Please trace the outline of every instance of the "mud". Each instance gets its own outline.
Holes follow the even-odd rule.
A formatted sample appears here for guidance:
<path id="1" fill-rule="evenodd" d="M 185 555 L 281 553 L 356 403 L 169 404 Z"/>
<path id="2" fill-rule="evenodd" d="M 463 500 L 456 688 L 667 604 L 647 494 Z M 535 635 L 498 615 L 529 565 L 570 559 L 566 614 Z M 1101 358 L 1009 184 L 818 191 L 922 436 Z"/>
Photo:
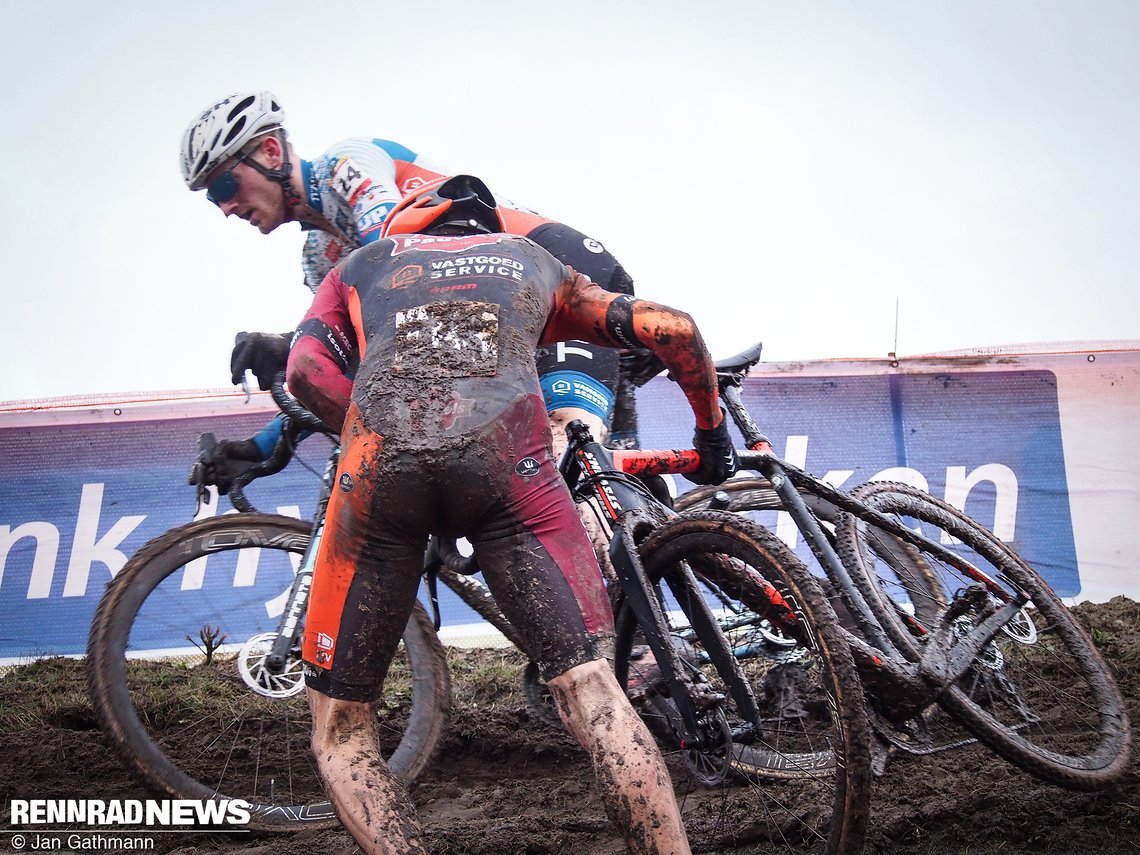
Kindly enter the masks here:
<path id="1" fill-rule="evenodd" d="M 435 855 L 515 855 L 519 853 L 573 853 L 577 855 L 614 855 L 626 851 L 606 817 L 587 758 L 569 736 L 530 716 L 517 688 L 520 659 L 497 651 L 452 653 L 457 678 L 456 707 L 447 740 L 437 762 L 413 793 L 427 846 Z M 1140 852 L 1140 767 L 1135 758 L 1122 782 L 1100 793 L 1075 793 L 1035 780 L 979 747 L 973 746 L 931 757 L 895 759 L 875 784 L 868 853 L 899 855 L 926 853 L 1093 853 L 1103 855 Z M 0 752 L 0 794 L 5 802 L 12 798 L 135 798 L 146 795 L 126 775 L 97 732 L 90 707 L 80 699 L 52 714 L 47 726 L 28 727 L 27 716 L 14 715 L 9 679 L 0 679 L 0 725 L 4 733 L 4 750 Z M 748 817 L 735 810 L 732 787 L 702 788 L 694 783 L 676 756 L 667 758 L 695 852 L 756 853 L 766 851 L 747 841 Z M 290 835 L 225 837 L 193 833 L 155 835 L 157 852 L 197 855 L 224 853 L 235 855 L 346 855 L 358 851 L 343 829 Z M 1076 612 L 1095 636 L 1125 696 L 1132 722 L 1140 721 L 1140 604 L 1120 598 L 1106 604 L 1080 606 Z M 475 686 L 463 681 L 474 665 L 489 662 L 498 667 L 498 678 Z M 60 665 L 73 690 L 81 684 L 81 663 Z M 9 835 L 0 833 L 0 852 L 8 852 Z"/>

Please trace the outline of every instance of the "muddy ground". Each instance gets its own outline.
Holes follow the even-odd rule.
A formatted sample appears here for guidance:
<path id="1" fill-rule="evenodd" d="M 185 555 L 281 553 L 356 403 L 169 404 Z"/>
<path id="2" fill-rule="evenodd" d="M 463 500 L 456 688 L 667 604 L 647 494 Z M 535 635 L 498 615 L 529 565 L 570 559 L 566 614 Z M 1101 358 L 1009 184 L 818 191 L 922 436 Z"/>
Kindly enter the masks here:
<path id="1" fill-rule="evenodd" d="M 440 855 L 514 855 L 518 853 L 573 853 L 577 855 L 608 855 L 625 851 L 604 816 L 586 759 L 569 739 L 529 714 L 516 685 L 519 660 L 501 651 L 452 651 L 459 684 L 449 737 L 435 766 L 414 793 L 431 851 Z M 1135 759 L 1122 783 L 1096 794 L 1069 792 L 1033 779 L 977 746 L 927 758 L 894 760 L 876 783 L 867 852 L 876 853 L 1133 853 L 1140 852 L 1140 768 Z M 17 681 L 11 674 L 0 680 L 0 786 L 6 823 L 10 798 L 136 798 L 145 796 L 106 748 L 83 696 L 52 713 L 45 724 L 12 697 Z M 1140 604 L 1119 598 L 1107 604 L 1079 606 L 1078 615 L 1094 633 L 1127 701 L 1132 722 L 1140 721 Z M 696 787 L 677 758 L 670 761 L 696 852 L 758 853 L 765 850 L 744 840 L 748 823 L 726 806 L 734 790 Z M 290 855 L 358 852 L 345 832 L 335 830 L 283 836 L 156 835 L 155 851 L 188 855 L 223 852 L 232 855 Z M 463 675 L 480 657 L 501 663 L 500 677 L 478 686 L 463 685 Z M 59 663 L 58 670 L 81 686 L 81 663 Z M 0 834 L 0 852 L 10 852 L 11 834 Z"/>

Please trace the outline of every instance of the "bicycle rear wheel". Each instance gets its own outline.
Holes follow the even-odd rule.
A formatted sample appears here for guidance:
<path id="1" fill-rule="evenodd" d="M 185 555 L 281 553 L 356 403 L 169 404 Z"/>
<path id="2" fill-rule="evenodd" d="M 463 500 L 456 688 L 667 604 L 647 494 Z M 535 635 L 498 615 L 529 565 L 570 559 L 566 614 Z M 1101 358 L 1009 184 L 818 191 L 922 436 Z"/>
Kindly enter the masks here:
<path id="1" fill-rule="evenodd" d="M 998 631 L 964 675 L 941 696 L 940 705 L 1001 756 L 1040 778 L 1074 789 L 1097 789 L 1116 782 L 1129 767 L 1129 727 L 1122 698 L 1109 671 L 1087 635 L 1050 587 L 1003 542 L 958 510 L 914 487 L 890 482 L 870 482 L 852 491 L 852 496 L 881 513 L 895 515 L 997 582 L 1007 595 L 1025 594 L 1031 602 Z M 843 514 L 836 530 L 853 577 L 890 637 L 909 660 L 918 662 L 924 651 L 924 634 L 892 608 L 880 575 L 886 559 L 906 550 L 926 565 L 948 594 L 966 590 L 977 581 L 957 560 L 953 564 L 926 548 L 918 549 L 881 532 L 878 549 L 867 549 L 866 531 L 873 526 L 851 514 Z M 952 626 L 966 632 L 1000 601 L 991 595 L 953 619 Z M 922 621 L 927 630 L 936 628 L 948 609 L 941 603 L 928 605 L 919 615 L 934 610 L 936 617 Z"/>
<path id="2" fill-rule="evenodd" d="M 336 825 L 337 821 L 321 787 L 309 749 L 310 721 L 296 650 L 284 675 L 257 692 L 242 676 L 255 668 L 277 623 L 309 536 L 309 524 L 282 516 L 248 513 L 202 520 L 172 530 L 145 545 L 111 581 L 96 611 L 88 644 L 88 685 L 102 729 L 129 770 L 145 786 L 171 797 L 194 799 L 241 798 L 252 803 L 250 828 L 285 831 Z M 381 748 L 392 770 L 408 784 L 425 768 L 440 740 L 450 706 L 450 685 L 444 651 L 424 610 L 417 604 L 387 679 L 378 708 Z"/>
<path id="3" fill-rule="evenodd" d="M 858 533 L 860 545 L 878 558 L 877 575 L 881 596 L 873 605 L 891 609 L 898 619 L 906 621 L 914 617 L 925 625 L 930 625 L 947 603 L 940 581 L 913 547 L 901 543 L 873 526 L 864 526 Z M 894 720 L 879 714 L 879 698 L 868 692 L 869 708 L 873 729 L 885 745 L 911 755 L 926 755 L 954 749 L 976 741 L 959 723 L 932 707 L 906 721 Z M 732 479 L 714 487 L 699 487 L 677 498 L 677 509 L 706 507 L 718 491 L 726 493 L 729 500 L 727 510 L 745 514 L 768 528 L 777 529 L 776 513 L 783 510 L 783 502 L 766 478 L 746 477 Z M 843 625 L 864 637 L 874 637 L 868 630 L 870 622 L 864 608 L 847 600 L 832 582 L 809 551 L 805 557 Z M 847 567 L 852 569 L 852 559 L 835 537 L 834 531 L 840 510 L 820 497 L 801 490 L 801 495 L 807 507 L 823 525 L 823 530 Z M 881 773 L 889 756 L 885 747 L 877 753 L 876 774 Z M 857 575 L 857 567 L 850 573 Z"/>
<path id="4" fill-rule="evenodd" d="M 693 511 L 660 525 L 641 543 L 639 551 L 649 579 L 661 581 L 673 639 L 687 667 L 698 669 L 712 690 L 725 696 L 715 726 L 733 734 L 729 751 L 688 752 L 687 759 L 700 775 L 726 762 L 743 782 L 731 798 L 736 812 L 733 845 L 755 841 L 767 851 L 822 852 L 859 851 L 870 811 L 870 734 L 860 681 L 835 617 L 812 575 L 773 535 L 745 518 L 720 511 Z M 618 623 L 619 679 L 628 676 L 648 724 L 659 736 L 668 733 L 675 710 L 643 671 L 644 662 L 629 656 L 634 628 L 628 609 L 622 609 Z M 695 596 L 704 596 L 734 654 L 731 668 L 742 675 L 760 709 L 760 720 L 750 720 L 732 687 L 732 675 L 719 674 L 706 653 L 719 642 L 684 620 Z M 788 602 L 802 629 L 794 640 L 763 618 L 770 613 L 770 584 Z M 690 826 L 705 819 L 689 814 L 685 820 Z M 700 583 L 694 590 L 690 568 Z"/>

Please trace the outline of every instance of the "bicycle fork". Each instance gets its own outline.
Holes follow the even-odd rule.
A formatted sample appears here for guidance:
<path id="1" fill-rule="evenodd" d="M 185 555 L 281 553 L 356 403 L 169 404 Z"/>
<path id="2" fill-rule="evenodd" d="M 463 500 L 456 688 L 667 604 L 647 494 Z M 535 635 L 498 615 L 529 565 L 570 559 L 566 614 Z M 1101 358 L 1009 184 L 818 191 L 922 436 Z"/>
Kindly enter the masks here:
<path id="1" fill-rule="evenodd" d="M 287 665 L 291 651 L 297 647 L 301 626 L 301 619 L 305 614 L 312 581 L 315 558 L 324 530 L 323 515 L 311 539 L 293 582 L 286 605 L 269 654 L 265 658 L 264 667 L 269 674 L 277 675 L 282 674 Z"/>
<path id="2" fill-rule="evenodd" d="M 683 731 L 677 734 L 679 746 L 684 749 L 713 749 L 708 729 L 700 725 L 708 713 L 724 701 L 724 697 L 713 690 L 707 682 L 698 682 L 690 665 L 683 658 L 674 644 L 661 604 L 638 556 L 636 546 L 632 539 L 632 522 L 627 515 L 618 529 L 611 544 L 610 555 L 628 605 L 668 685 L 669 695 L 678 710 Z M 758 720 L 759 712 L 756 702 L 722 634 L 713 630 L 715 620 L 702 596 L 681 598 L 690 602 L 682 603 L 697 635 L 705 639 L 715 638 L 722 643 L 707 648 L 717 669 L 732 668 L 740 678 L 733 687 L 734 698 L 752 721 Z"/>
<path id="3" fill-rule="evenodd" d="M 296 648 L 301 627 L 301 621 L 306 612 L 316 558 L 324 532 L 326 511 L 339 459 L 339 450 L 329 458 L 322 480 L 322 490 L 318 500 L 317 511 L 310 541 L 296 574 L 270 651 L 265 659 L 263 668 L 274 676 L 283 673 L 288 664 L 291 652 Z"/>

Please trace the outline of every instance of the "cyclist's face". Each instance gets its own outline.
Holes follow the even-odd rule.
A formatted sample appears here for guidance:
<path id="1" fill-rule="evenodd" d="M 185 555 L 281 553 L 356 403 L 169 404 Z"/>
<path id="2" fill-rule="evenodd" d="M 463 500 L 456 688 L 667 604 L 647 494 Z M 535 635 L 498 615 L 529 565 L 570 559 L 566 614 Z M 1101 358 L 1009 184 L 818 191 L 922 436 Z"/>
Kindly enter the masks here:
<path id="1" fill-rule="evenodd" d="M 211 181 L 228 171 L 237 185 L 236 192 L 225 201 L 216 204 L 227 217 L 235 215 L 245 220 L 266 235 L 286 221 L 285 201 L 281 185 L 267 178 L 246 163 L 240 163 L 230 160 L 217 170 L 216 175 L 211 175 Z M 260 152 L 253 157 L 260 159 Z"/>

